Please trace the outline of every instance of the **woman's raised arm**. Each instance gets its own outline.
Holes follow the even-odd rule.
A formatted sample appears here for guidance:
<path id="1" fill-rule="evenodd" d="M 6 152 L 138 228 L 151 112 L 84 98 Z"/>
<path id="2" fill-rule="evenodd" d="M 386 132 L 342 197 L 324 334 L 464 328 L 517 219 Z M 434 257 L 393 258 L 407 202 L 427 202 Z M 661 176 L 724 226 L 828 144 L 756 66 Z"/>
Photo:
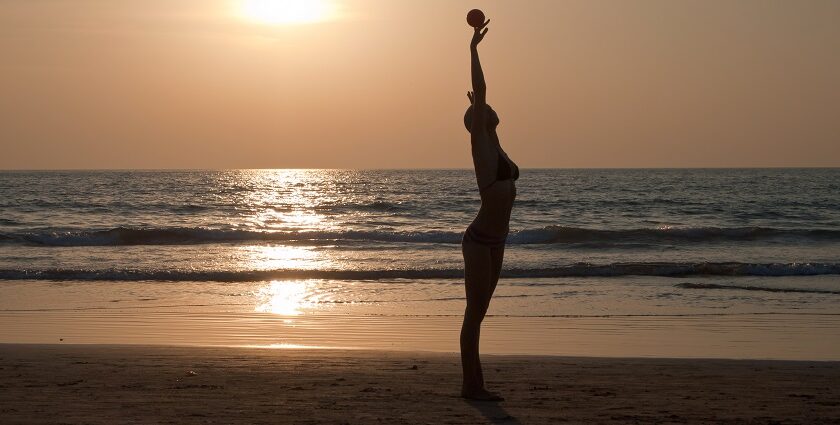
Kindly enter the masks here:
<path id="1" fill-rule="evenodd" d="M 474 110 L 483 112 L 484 105 L 486 105 L 486 84 L 478 52 L 478 45 L 483 39 L 489 29 L 485 27 L 490 23 L 488 19 L 484 24 L 479 27 L 475 27 L 473 37 L 470 44 L 471 58 L 471 71 L 473 92 L 470 97 L 474 107 Z M 475 119 L 472 124 L 475 128 Z M 473 115 L 484 115 L 483 113 Z"/>
<path id="2" fill-rule="evenodd" d="M 482 190 L 492 184 L 496 175 L 497 159 L 498 152 L 492 144 L 492 140 L 488 128 L 489 113 L 486 101 L 486 84 L 477 49 L 478 45 L 483 39 L 489 29 L 485 28 L 489 22 L 489 20 L 475 29 L 470 45 L 471 55 L 471 72 L 473 89 L 472 93 L 468 93 L 472 106 L 470 130 L 471 136 L 472 154 L 479 190 Z"/>

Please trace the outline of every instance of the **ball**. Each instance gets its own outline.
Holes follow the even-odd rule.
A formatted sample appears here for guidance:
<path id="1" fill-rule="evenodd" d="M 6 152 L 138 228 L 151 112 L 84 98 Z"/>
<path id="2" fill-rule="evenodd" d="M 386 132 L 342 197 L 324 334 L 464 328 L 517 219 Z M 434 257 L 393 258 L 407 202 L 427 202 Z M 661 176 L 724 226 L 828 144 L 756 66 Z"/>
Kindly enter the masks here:
<path id="1" fill-rule="evenodd" d="M 473 9 L 468 12 L 467 17 L 467 21 L 470 26 L 475 27 L 479 27 L 484 24 L 486 20 L 485 15 L 481 10 L 477 9 Z"/>

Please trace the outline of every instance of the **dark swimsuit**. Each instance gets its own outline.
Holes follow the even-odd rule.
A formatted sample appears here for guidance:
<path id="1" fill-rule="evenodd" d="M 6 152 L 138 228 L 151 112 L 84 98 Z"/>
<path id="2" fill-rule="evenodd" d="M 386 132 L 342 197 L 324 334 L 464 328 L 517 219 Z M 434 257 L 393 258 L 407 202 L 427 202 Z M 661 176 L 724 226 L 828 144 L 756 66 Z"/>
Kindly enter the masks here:
<path id="1" fill-rule="evenodd" d="M 506 242 L 506 235 L 499 237 L 485 234 L 475 229 L 472 224 L 467 227 L 462 240 L 469 242 L 474 242 L 492 248 L 501 248 Z"/>
<path id="2" fill-rule="evenodd" d="M 496 181 L 506 180 L 509 179 L 518 180 L 519 176 L 519 172 L 518 167 L 512 169 L 510 165 L 509 161 L 504 158 L 500 152 L 498 155 L 497 172 Z M 496 182 L 494 181 L 491 185 Z"/>
<path id="3" fill-rule="evenodd" d="M 467 228 L 464 234 L 464 241 L 470 241 L 493 248 L 498 248 L 505 245 L 507 234 L 501 236 L 489 235 L 478 230 L 471 223 Z M 512 168 L 510 163 L 499 152 L 498 157 L 496 180 L 487 186 L 479 190 L 482 192 L 497 182 L 510 179 L 516 180 L 520 177 L 518 167 Z"/>

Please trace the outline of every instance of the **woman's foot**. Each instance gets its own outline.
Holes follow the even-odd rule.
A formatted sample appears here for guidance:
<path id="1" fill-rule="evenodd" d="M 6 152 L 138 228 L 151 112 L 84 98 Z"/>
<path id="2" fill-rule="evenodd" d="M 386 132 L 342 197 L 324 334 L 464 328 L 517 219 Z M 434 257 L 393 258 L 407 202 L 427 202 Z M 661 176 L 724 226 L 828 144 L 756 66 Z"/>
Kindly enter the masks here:
<path id="1" fill-rule="evenodd" d="M 469 400 L 482 401 L 504 401 L 503 397 L 496 393 L 488 391 L 484 389 L 473 391 L 469 391 L 462 390 L 461 397 Z"/>

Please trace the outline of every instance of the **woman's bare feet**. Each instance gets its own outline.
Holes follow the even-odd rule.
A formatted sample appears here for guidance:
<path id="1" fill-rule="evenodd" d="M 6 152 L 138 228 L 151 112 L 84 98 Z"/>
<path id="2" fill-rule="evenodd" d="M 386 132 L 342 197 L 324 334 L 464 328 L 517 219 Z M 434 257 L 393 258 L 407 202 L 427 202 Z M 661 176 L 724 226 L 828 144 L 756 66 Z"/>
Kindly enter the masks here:
<path id="1" fill-rule="evenodd" d="M 503 397 L 496 393 L 488 391 L 484 389 L 473 391 L 469 391 L 462 390 L 461 396 L 466 399 L 480 401 L 504 401 Z"/>

